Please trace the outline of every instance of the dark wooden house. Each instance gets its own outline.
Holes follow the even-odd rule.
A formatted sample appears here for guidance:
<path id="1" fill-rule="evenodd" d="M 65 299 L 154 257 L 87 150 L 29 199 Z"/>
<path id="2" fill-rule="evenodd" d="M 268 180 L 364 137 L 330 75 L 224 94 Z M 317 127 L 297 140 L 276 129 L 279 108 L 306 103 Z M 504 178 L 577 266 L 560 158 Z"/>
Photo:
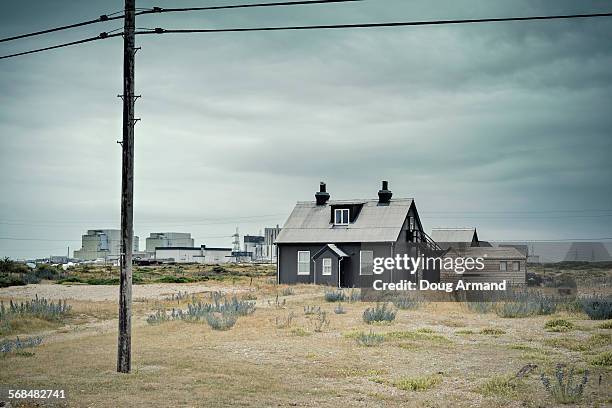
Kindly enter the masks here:
<path id="1" fill-rule="evenodd" d="M 370 287 L 373 280 L 397 281 L 401 279 L 416 280 L 405 270 L 390 270 L 381 275 L 373 275 L 373 259 L 380 257 L 394 257 L 398 254 L 407 254 L 414 257 L 423 254 L 440 254 L 440 249 L 424 232 L 414 200 L 409 198 L 393 199 L 387 184 L 384 180 L 377 199 L 329 200 L 330 196 L 326 191 L 325 183 L 321 183 L 320 191 L 315 194 L 316 201 L 298 202 L 275 241 L 277 245 L 277 264 L 278 282 L 285 284 L 306 283 L 321 284 L 342 287 Z M 419 275 L 431 281 L 439 281 L 439 271 L 421 271 Z"/>

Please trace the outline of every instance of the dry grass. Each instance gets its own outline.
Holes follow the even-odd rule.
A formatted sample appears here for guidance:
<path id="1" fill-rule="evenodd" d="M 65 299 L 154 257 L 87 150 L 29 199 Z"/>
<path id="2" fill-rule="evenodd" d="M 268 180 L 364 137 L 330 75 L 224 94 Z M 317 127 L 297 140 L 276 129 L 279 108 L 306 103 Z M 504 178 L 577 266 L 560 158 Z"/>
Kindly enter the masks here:
<path id="1" fill-rule="evenodd" d="M 283 291 L 264 277 L 234 283 L 210 281 L 210 290 L 224 290 L 256 297 L 257 309 L 253 315 L 239 318 L 235 326 L 226 331 L 213 331 L 204 323 L 170 322 L 152 326 L 145 323 L 146 315 L 159 307 L 186 307 L 187 300 L 169 301 L 159 297 L 143 298 L 134 303 L 133 336 L 133 373 L 126 376 L 115 372 L 116 344 L 116 304 L 112 301 L 88 302 L 83 300 L 73 301 L 73 316 L 61 327 L 31 327 L 23 330 L 30 333 L 44 332 L 45 340 L 30 356 L 11 354 L 1 358 L 0 383 L 16 388 L 58 388 L 67 390 L 71 406 L 105 406 L 111 401 L 113 406 L 242 406 L 371 407 L 439 406 L 482 407 L 511 405 L 548 406 L 550 402 L 536 375 L 523 379 L 519 388 L 494 380 L 535 361 L 543 370 L 568 359 L 586 366 L 592 361 L 609 361 L 604 354 L 611 338 L 605 333 L 549 333 L 544 328 L 547 318 L 536 317 L 514 320 L 468 313 L 457 303 L 429 303 L 416 310 L 399 310 L 392 326 L 371 326 L 362 321 L 363 311 L 374 304 L 356 302 L 345 305 L 346 314 L 333 314 L 335 304 L 324 302 L 324 288 L 297 284 L 282 307 L 275 307 L 274 298 Z M 320 307 L 331 321 L 320 333 L 312 329 L 309 317 L 304 315 L 305 305 Z M 583 406 L 604 405 L 606 387 L 588 384 Z M 385 341 L 375 347 L 361 347 L 354 336 L 371 330 L 384 336 Z M 574 352 L 564 346 L 586 343 L 590 353 Z M 276 322 L 286 318 L 291 312 L 294 316 L 290 326 L 278 328 Z M 574 323 L 594 328 L 597 323 L 574 317 Z M 483 326 L 496 329 L 492 335 L 478 335 Z M 590 370 L 607 373 L 606 365 L 591 365 Z M 196 297 L 205 298 L 207 293 L 196 293 Z M 189 290 L 195 284 L 182 285 Z M 496 402 L 501 395 L 505 403 Z"/>

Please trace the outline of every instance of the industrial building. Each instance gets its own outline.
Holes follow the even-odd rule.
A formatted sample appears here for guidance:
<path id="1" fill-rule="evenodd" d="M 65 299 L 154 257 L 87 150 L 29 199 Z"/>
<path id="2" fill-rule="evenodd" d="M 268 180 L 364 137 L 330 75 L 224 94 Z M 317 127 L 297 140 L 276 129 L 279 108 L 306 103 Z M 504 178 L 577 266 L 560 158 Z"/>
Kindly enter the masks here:
<path id="1" fill-rule="evenodd" d="M 264 243 L 263 241 L 264 249 L 264 259 L 274 262 L 276 261 L 276 246 L 275 242 L 277 237 L 281 230 L 278 224 L 276 227 L 268 227 L 264 229 Z"/>
<path id="2" fill-rule="evenodd" d="M 192 238 L 190 233 L 170 232 L 156 232 L 150 234 L 148 238 L 146 238 L 146 253 L 149 258 L 155 258 L 156 248 L 190 247 L 194 247 L 194 239 Z"/>
<path id="3" fill-rule="evenodd" d="M 255 261 L 259 261 L 264 259 L 264 243 L 265 239 L 264 236 L 246 235 L 244 237 L 244 252 L 251 253 L 251 260 Z"/>
<path id="4" fill-rule="evenodd" d="M 118 229 L 97 229 L 93 230 L 88 230 L 86 234 L 82 236 L 82 248 L 74 251 L 74 258 L 81 260 L 94 261 L 92 260 L 102 259 L 106 261 L 112 261 L 119 258 L 121 251 L 121 231 Z M 139 251 L 139 237 L 133 236 L 133 252 Z"/>
<path id="5" fill-rule="evenodd" d="M 232 248 L 221 248 L 207 247 L 203 245 L 199 247 L 161 247 L 155 248 L 155 260 L 162 261 L 180 263 L 220 264 L 230 262 L 232 254 Z"/>

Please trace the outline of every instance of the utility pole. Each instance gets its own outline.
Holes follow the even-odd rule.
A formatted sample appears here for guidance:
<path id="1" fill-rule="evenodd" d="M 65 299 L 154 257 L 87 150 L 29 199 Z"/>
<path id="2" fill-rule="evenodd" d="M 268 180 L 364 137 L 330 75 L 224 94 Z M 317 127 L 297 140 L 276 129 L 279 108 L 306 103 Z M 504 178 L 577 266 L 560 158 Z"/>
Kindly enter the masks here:
<path id="1" fill-rule="evenodd" d="M 119 322 L 117 372 L 129 373 L 131 369 L 131 318 L 132 296 L 132 257 L 133 235 L 133 191 L 134 169 L 134 103 L 136 98 L 134 92 L 135 66 L 135 0 L 125 0 L 124 35 L 123 94 L 123 126 L 122 153 L 121 227 L 120 285 L 119 304 Z"/>

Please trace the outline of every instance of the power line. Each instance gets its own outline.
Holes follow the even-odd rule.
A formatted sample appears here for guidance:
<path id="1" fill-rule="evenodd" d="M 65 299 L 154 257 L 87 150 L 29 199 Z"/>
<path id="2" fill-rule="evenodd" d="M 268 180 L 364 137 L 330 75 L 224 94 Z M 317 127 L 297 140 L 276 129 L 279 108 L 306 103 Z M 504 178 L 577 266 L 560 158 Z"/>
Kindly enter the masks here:
<path id="1" fill-rule="evenodd" d="M 138 12 L 136 15 L 139 15 L 176 12 L 199 11 L 248 8 L 259 7 L 289 6 L 333 3 L 354 2 L 359 2 L 364 0 L 301 0 L 299 1 L 290 1 L 280 2 L 262 3 L 242 4 L 218 6 L 195 7 L 175 8 L 170 8 L 154 7 L 151 9 Z"/>
<path id="2" fill-rule="evenodd" d="M 116 16 L 108 15 L 104 14 L 96 19 L 88 20 L 83 22 L 75 23 L 58 27 L 33 32 L 0 39 L 0 42 L 5 42 L 44 34 L 56 32 L 88 25 L 120 19 L 124 19 L 124 15 Z"/>
<path id="3" fill-rule="evenodd" d="M 110 34 L 106 32 L 102 32 L 97 36 L 75 41 L 37 49 L 8 55 L 0 56 L 0 59 L 4 59 L 36 53 L 70 46 L 91 42 L 93 41 L 106 39 L 123 35 L 123 33 L 118 33 Z"/>
<path id="4" fill-rule="evenodd" d="M 196 7 L 180 8 L 169 8 L 155 7 L 148 9 L 144 9 L 135 13 L 136 16 L 140 15 L 166 13 L 173 12 L 202 11 L 208 11 L 228 9 L 233 9 L 263 7 L 284 6 L 304 5 L 334 3 L 353 2 L 364 1 L 362 0 L 301 0 L 299 1 L 291 1 L 267 3 L 243 4 L 219 6 Z M 124 14 L 112 16 L 118 12 L 109 15 L 105 14 L 97 18 L 81 22 L 33 32 L 0 39 L 0 43 L 56 32 L 103 22 L 125 18 Z"/>
<path id="5" fill-rule="evenodd" d="M 296 26 L 260 27 L 244 28 L 201 29 L 170 29 L 156 28 L 150 31 L 137 31 L 136 34 L 163 34 L 186 33 L 209 33 L 232 32 L 274 31 L 303 30 L 330 29 L 378 28 L 385 27 L 417 26 L 442 25 L 501 22 L 563 19 L 606 17 L 612 16 L 612 12 L 606 13 L 577 14 L 567 15 L 536 16 L 522 17 L 493 18 L 475 19 L 441 20 L 399 22 L 373 23 L 346 24 L 324 25 Z"/>

